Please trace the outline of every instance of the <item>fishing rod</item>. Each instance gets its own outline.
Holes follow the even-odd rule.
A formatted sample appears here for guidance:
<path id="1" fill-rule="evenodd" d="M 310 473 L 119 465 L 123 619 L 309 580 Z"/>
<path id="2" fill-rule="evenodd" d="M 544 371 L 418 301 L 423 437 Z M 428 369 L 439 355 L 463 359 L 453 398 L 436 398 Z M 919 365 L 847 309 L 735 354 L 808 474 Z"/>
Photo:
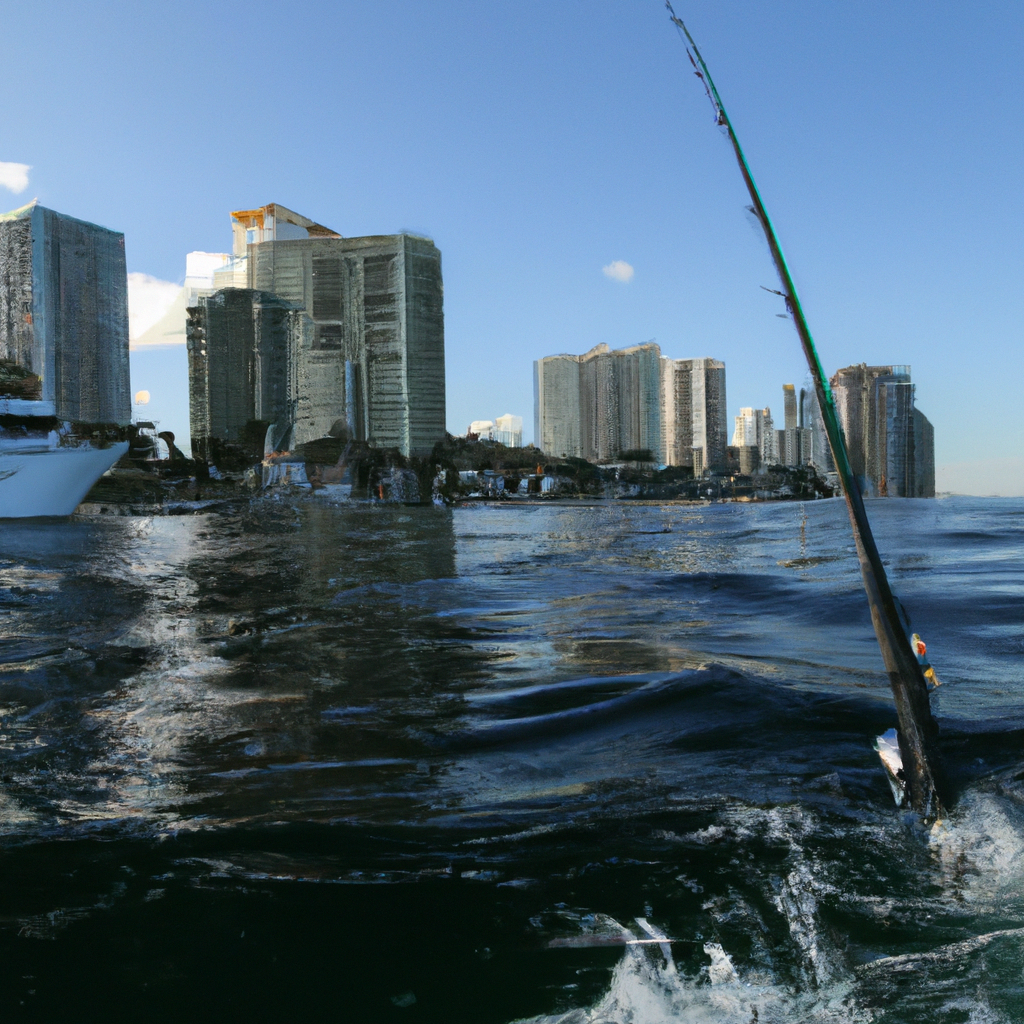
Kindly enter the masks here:
<path id="1" fill-rule="evenodd" d="M 902 775 L 911 807 L 927 820 L 942 816 L 938 783 L 937 724 L 932 716 L 925 673 L 911 646 L 906 619 L 892 591 L 868 521 L 860 486 L 852 470 L 829 381 L 825 375 L 785 257 L 733 126 L 705 62 L 691 34 L 672 8 L 671 0 L 665 0 L 669 15 L 684 41 L 690 61 L 714 108 L 717 125 L 725 128 L 752 203 L 750 210 L 762 226 L 781 285 L 781 294 L 799 337 L 814 385 L 827 436 L 847 506 L 873 625 L 893 693 L 899 722 L 898 736 Z"/>

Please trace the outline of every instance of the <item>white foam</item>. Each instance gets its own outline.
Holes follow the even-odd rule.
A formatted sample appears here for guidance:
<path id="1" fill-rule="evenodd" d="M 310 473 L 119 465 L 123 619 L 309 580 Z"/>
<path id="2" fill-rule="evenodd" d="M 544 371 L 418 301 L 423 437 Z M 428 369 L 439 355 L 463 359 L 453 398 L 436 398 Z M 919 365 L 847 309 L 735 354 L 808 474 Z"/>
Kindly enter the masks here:
<path id="1" fill-rule="evenodd" d="M 614 969 L 608 991 L 592 1008 L 577 1008 L 562 1014 L 538 1017 L 517 1024 L 702 1024 L 749 1024 L 754 1019 L 760 1024 L 785 1024 L 796 1020 L 813 1024 L 866 1024 L 874 1014 L 853 1004 L 846 984 L 803 994 L 795 993 L 783 987 L 746 981 L 720 943 L 708 942 L 703 947 L 710 961 L 695 978 L 680 974 L 670 957 L 658 956 L 658 946 L 630 945 Z"/>
<path id="2" fill-rule="evenodd" d="M 940 882 L 948 899 L 969 905 L 973 914 L 988 911 L 1004 914 L 1008 911 L 1024 912 L 1024 813 L 1015 803 L 989 791 L 969 791 L 963 795 L 952 815 L 929 831 L 929 844 L 934 856 Z"/>

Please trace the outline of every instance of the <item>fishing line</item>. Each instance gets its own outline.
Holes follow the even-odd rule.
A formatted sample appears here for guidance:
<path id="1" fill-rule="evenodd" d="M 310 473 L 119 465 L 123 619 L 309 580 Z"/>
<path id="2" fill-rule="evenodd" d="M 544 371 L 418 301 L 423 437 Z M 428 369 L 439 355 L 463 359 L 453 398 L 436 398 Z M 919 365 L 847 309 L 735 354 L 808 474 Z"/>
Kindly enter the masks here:
<path id="1" fill-rule="evenodd" d="M 899 745 L 910 805 L 927 820 L 942 814 L 937 781 L 938 756 L 934 746 L 938 727 L 931 713 L 926 679 L 913 649 L 870 528 L 859 483 L 853 473 L 829 381 L 823 369 L 785 257 L 735 131 L 708 68 L 692 35 L 674 10 L 670 0 L 664 0 L 669 15 L 686 47 L 687 55 L 715 111 L 716 125 L 725 128 L 753 205 L 749 208 L 762 226 L 781 285 L 781 295 L 798 334 L 812 376 L 826 433 L 845 497 L 874 629 L 894 696 L 900 726 Z"/>

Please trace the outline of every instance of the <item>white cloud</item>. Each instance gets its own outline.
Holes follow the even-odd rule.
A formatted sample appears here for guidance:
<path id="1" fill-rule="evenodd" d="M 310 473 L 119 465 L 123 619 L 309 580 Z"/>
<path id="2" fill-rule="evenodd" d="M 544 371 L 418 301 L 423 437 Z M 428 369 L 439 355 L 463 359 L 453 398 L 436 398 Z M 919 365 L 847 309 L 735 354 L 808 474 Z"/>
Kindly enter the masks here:
<path id="1" fill-rule="evenodd" d="M 28 187 L 29 181 L 28 173 L 31 167 L 22 163 L 0 162 L 0 185 L 17 194 L 23 191 Z"/>
<path id="2" fill-rule="evenodd" d="M 143 273 L 128 273 L 129 336 L 131 343 L 136 341 L 167 314 L 182 291 L 182 287 L 176 283 L 165 281 Z"/>
<path id="3" fill-rule="evenodd" d="M 603 267 L 603 273 L 610 278 L 625 283 L 631 280 L 634 275 L 634 270 L 633 266 L 626 262 L 621 260 L 615 260 Z"/>

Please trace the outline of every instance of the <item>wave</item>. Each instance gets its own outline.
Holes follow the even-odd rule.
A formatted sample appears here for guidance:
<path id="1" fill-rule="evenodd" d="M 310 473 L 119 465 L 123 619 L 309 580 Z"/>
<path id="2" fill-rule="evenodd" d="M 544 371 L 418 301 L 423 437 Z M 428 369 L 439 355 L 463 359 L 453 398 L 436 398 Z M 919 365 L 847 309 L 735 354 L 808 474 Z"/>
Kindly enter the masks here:
<path id="1" fill-rule="evenodd" d="M 738 807 L 718 831 L 765 835 L 788 849 L 784 865 L 758 873 L 761 896 L 744 906 L 744 936 L 716 928 L 713 903 L 706 902 L 708 927 L 674 934 L 639 916 L 628 927 L 607 914 L 558 912 L 562 922 L 575 930 L 547 940 L 549 950 L 618 945 L 624 949 L 604 992 L 589 1005 L 520 1020 L 516 1024 L 734 1024 L 772 1024 L 776 1022 L 910 1024 L 950 1020 L 987 1024 L 1009 1024 L 1020 1019 L 1017 993 L 1024 939 L 1024 811 L 989 791 L 976 790 L 967 795 L 955 813 L 926 836 L 925 874 L 913 874 L 879 903 L 861 877 L 838 875 L 812 851 L 836 825 L 801 812 Z M 853 937 L 838 937 L 830 922 L 837 906 L 859 906 L 865 918 Z M 769 931 L 768 907 L 781 917 L 789 939 L 762 941 Z M 887 845 L 898 845 L 900 825 L 883 823 L 876 839 Z M 849 823 L 838 838 L 855 850 L 862 825 Z M 900 921 L 910 926 L 911 939 L 899 934 Z M 731 914 L 718 920 L 738 923 Z"/>

